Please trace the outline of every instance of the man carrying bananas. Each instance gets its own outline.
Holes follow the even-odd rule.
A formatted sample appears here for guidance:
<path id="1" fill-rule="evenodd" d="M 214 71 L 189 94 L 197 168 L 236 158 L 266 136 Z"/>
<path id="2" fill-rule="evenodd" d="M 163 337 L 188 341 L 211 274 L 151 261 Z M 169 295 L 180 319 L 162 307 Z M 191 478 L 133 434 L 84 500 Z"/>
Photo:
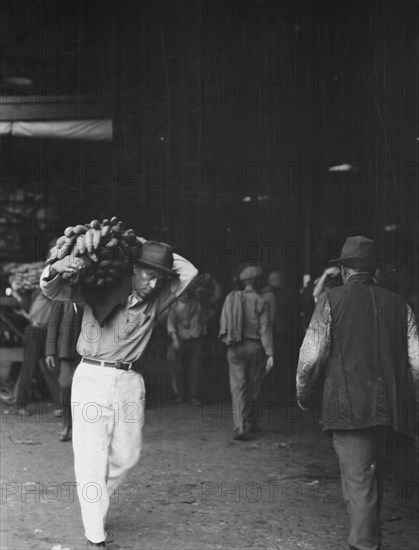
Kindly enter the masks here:
<path id="1" fill-rule="evenodd" d="M 130 469 L 134 467 L 140 457 L 144 416 L 145 394 L 144 380 L 134 364 L 142 355 L 150 339 L 157 317 L 177 299 L 198 273 L 196 268 L 184 258 L 172 252 L 172 248 L 167 244 L 141 239 L 140 255 L 127 263 L 128 268 L 106 291 L 84 288 L 80 296 L 80 285 L 70 285 L 71 277 L 84 270 L 86 263 L 82 256 L 67 256 L 46 267 L 41 277 L 41 287 L 44 294 L 53 300 L 66 301 L 83 301 L 84 309 L 81 332 L 76 348 L 82 359 L 75 372 L 72 389 L 73 442 L 77 489 L 88 548 L 106 548 L 105 526 L 111 495 L 120 485 Z"/>

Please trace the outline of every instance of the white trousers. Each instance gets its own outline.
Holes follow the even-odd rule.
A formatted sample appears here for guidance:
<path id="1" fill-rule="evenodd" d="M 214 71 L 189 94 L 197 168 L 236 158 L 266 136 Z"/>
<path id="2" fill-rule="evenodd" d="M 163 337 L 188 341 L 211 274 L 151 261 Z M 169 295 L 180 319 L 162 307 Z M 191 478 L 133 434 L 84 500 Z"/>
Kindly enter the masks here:
<path id="1" fill-rule="evenodd" d="M 142 439 L 142 428 L 144 423 L 145 389 L 143 378 L 139 373 L 80 362 L 74 374 L 72 390 L 73 442 L 76 482 L 82 517 L 86 538 L 95 543 L 104 541 L 106 537 L 105 525 L 111 496 L 119 487 L 125 477 L 138 461 L 140 456 Z"/>

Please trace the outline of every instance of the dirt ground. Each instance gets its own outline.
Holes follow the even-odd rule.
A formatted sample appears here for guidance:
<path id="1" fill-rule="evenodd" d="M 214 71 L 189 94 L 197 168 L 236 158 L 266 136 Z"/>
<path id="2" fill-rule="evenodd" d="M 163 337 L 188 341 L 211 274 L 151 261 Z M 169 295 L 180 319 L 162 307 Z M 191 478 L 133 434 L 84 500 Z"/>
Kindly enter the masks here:
<path id="1" fill-rule="evenodd" d="M 264 431 L 243 442 L 231 440 L 232 426 L 227 394 L 220 400 L 212 393 L 200 409 L 168 400 L 168 388 L 160 388 L 149 387 L 143 450 L 141 460 L 114 496 L 109 515 L 109 538 L 116 547 L 135 550 L 210 550 L 217 549 L 334 550 L 347 547 L 348 522 L 341 495 L 338 465 L 329 438 L 322 434 L 315 415 L 300 412 L 292 402 L 271 400 L 267 391 L 260 409 L 260 422 Z M 79 505 L 74 487 L 72 444 L 59 442 L 60 421 L 54 418 L 50 408 L 38 403 L 33 405 L 35 414 L 26 419 L 6 414 L 4 404 L 1 413 L 2 442 L 1 467 L 2 496 L 1 549 L 40 549 L 57 550 L 85 548 Z M 419 486 L 412 481 L 396 480 L 393 468 L 389 468 L 383 512 L 383 550 L 418 550 L 418 500 Z"/>

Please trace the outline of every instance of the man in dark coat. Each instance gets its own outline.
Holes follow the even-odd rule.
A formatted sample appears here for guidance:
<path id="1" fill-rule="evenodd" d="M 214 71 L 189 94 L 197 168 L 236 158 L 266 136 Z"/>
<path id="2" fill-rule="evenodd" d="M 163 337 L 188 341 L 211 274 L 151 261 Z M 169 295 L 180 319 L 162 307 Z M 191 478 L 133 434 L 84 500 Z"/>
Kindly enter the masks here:
<path id="1" fill-rule="evenodd" d="M 71 440 L 72 430 L 71 407 L 71 386 L 74 373 L 80 358 L 77 353 L 76 348 L 77 341 L 81 330 L 82 310 L 81 305 L 71 302 L 62 302 L 54 301 L 48 325 L 45 350 L 45 362 L 47 367 L 53 370 L 57 368 L 59 371 L 58 383 L 60 388 L 60 392 L 62 412 L 62 431 L 60 437 L 60 441 L 67 441 Z"/>
<path id="2" fill-rule="evenodd" d="M 383 472 L 387 430 L 390 426 L 396 432 L 411 434 L 415 432 L 415 383 L 419 378 L 419 336 L 413 313 L 401 297 L 375 284 L 373 278 L 376 263 L 374 242 L 362 236 L 347 238 L 340 258 L 331 261 L 340 265 L 344 285 L 325 291 L 319 298 L 301 349 L 297 372 L 297 397 L 301 408 L 306 409 L 311 404 L 318 385 L 322 385 L 322 421 L 324 430 L 331 434 L 340 465 L 343 495 L 350 518 L 351 528 L 348 542 L 352 550 L 380 550 L 381 538 L 379 514 L 383 491 Z"/>

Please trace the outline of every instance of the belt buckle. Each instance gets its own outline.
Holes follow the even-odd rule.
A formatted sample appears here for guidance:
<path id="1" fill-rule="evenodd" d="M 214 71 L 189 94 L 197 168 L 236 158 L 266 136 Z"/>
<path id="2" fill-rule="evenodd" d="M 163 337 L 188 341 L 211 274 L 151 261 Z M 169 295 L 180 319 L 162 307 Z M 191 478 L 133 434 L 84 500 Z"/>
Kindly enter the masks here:
<path id="1" fill-rule="evenodd" d="M 124 363 L 120 361 L 116 361 L 115 363 L 115 367 L 116 369 L 125 370 L 125 368 L 123 364 Z"/>

